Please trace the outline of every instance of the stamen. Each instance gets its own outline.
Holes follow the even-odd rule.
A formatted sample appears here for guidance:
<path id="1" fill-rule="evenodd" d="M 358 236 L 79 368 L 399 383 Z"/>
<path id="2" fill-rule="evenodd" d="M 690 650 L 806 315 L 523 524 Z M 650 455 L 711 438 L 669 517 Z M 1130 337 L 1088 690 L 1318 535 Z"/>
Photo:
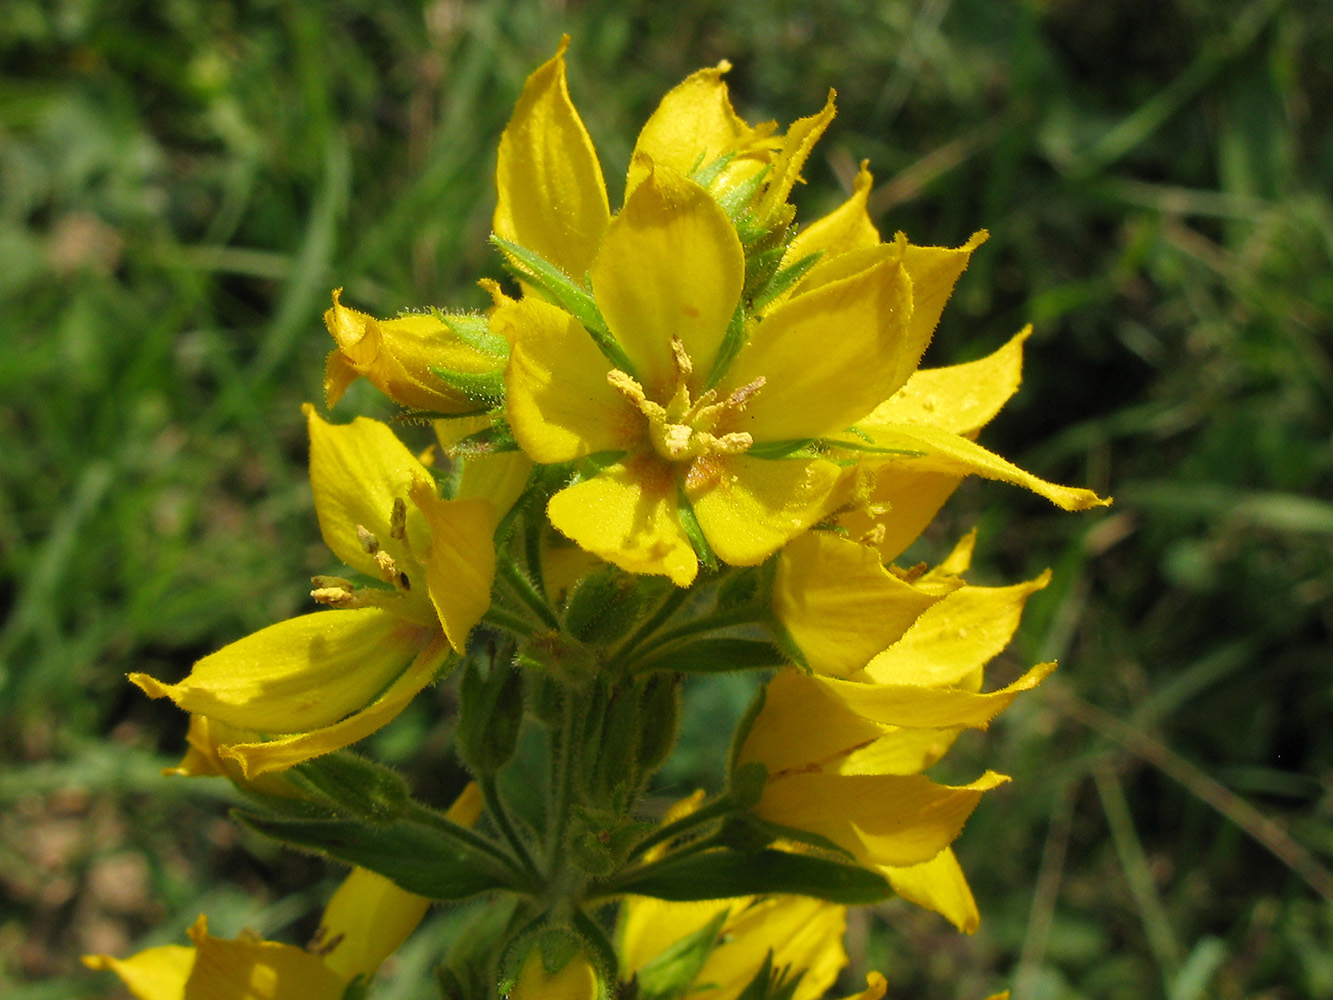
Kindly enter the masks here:
<path id="1" fill-rule="evenodd" d="M 390 536 L 397 540 L 404 540 L 406 536 L 406 502 L 401 498 L 394 498 L 390 516 Z"/>
<path id="2" fill-rule="evenodd" d="M 641 408 L 647 400 L 646 395 L 641 385 L 625 372 L 618 369 L 611 369 L 607 374 L 607 381 L 637 406 Z"/>
<path id="3" fill-rule="evenodd" d="M 360 545 L 367 554 L 374 555 L 380 551 L 380 544 L 376 536 L 363 526 L 358 524 L 355 529 Z"/>
<path id="4" fill-rule="evenodd" d="M 677 379 L 678 383 L 692 374 L 693 370 L 692 362 L 687 353 L 684 344 L 678 336 L 673 336 L 671 345 L 677 370 Z"/>

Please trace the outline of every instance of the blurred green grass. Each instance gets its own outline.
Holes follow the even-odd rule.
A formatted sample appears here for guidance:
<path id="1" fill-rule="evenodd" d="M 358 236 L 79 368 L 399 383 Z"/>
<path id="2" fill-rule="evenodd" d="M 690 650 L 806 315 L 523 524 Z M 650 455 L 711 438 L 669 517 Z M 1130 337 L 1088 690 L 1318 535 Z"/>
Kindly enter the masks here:
<path id="1" fill-rule="evenodd" d="M 872 161 L 877 222 L 923 243 L 957 243 L 982 225 L 992 232 L 948 308 L 926 363 L 967 361 L 1034 321 L 1024 389 L 983 440 L 1038 474 L 1117 495 L 1109 513 L 1066 516 L 996 484 L 968 483 L 921 545 L 925 554 L 979 524 L 979 579 L 1003 580 L 1055 566 L 1056 584 L 1033 600 L 1021 641 L 997 672 L 1057 656 L 1062 670 L 985 735 L 966 740 L 962 766 L 995 766 L 1016 780 L 981 806 L 958 846 L 983 908 L 983 930 L 964 940 L 932 916 L 894 903 L 856 920 L 851 950 L 889 975 L 894 996 L 979 997 L 1008 983 L 1023 998 L 1333 998 L 1333 746 L 1333 204 L 1333 11 L 1317 0 L 1174 0 L 1160 4 L 970 0 L 771 2 L 285 2 L 11 0 L 0 20 L 0 601 L 0 991 L 19 999 L 100 995 L 105 981 L 77 973 L 76 955 L 170 940 L 205 907 L 218 931 L 279 930 L 318 904 L 321 867 L 228 831 L 219 789 L 158 781 L 155 769 L 178 753 L 185 720 L 124 684 L 128 669 L 179 677 L 200 654 L 302 607 L 307 576 L 327 568 L 305 481 L 301 401 L 319 398 L 328 290 L 381 315 L 418 303 L 481 305 L 474 279 L 499 272 L 487 245 L 495 143 L 524 77 L 569 31 L 571 87 L 604 159 L 613 198 L 637 128 L 663 91 L 695 68 L 729 58 L 736 106 L 750 121 L 810 114 L 836 86 L 840 113 L 797 195 L 807 220 L 842 198 L 860 158 Z M 431 738 L 438 770 L 415 777 L 448 788 L 447 741 L 424 710 L 406 721 Z M 355 393 L 339 412 L 383 412 L 370 394 Z M 403 962 L 430 963 L 429 936 Z M 382 752 L 414 742 L 388 732 Z"/>

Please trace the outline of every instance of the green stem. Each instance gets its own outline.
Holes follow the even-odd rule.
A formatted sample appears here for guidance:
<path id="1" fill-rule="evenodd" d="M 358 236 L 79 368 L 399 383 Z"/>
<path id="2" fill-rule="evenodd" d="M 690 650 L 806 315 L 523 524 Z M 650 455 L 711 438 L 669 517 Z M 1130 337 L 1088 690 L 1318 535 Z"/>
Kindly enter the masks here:
<path id="1" fill-rule="evenodd" d="M 611 659 L 613 662 L 626 663 L 635 649 L 676 613 L 690 595 L 690 590 L 686 588 L 676 588 L 644 623 L 619 649 Z"/>
<path id="2" fill-rule="evenodd" d="M 551 808 L 548 817 L 546 856 L 548 864 L 548 880 L 553 884 L 559 881 L 557 877 L 564 867 L 563 849 L 569 814 L 572 805 L 573 773 L 580 753 L 575 738 L 578 716 L 575 693 L 567 688 L 561 699 L 561 728 L 554 737 L 553 762 L 554 771 Z"/>
<path id="3" fill-rule="evenodd" d="M 604 898 L 632 891 L 633 884 L 637 879 L 662 869 L 668 869 L 672 865 L 685 858 L 712 848 L 726 846 L 719 835 L 715 834 L 689 843 L 663 857 L 643 865 L 619 872 L 611 878 L 592 887 L 587 896 L 588 901 Z"/>
<path id="4" fill-rule="evenodd" d="M 513 826 L 500 794 L 493 775 L 481 776 L 478 780 L 489 815 L 507 841 L 527 876 L 536 884 L 541 884 L 542 878 L 531 856 L 526 843 Z"/>
<path id="5" fill-rule="evenodd" d="M 508 557 L 500 559 L 498 567 L 503 578 L 509 584 L 515 595 L 537 614 L 546 626 L 552 629 L 559 629 L 559 622 L 546 601 L 537 591 L 531 579 Z"/>
<path id="6" fill-rule="evenodd" d="M 735 810 L 736 805 L 729 793 L 725 793 L 691 813 L 655 830 L 636 845 L 629 854 L 629 861 L 639 857 L 659 844 L 665 843 L 700 825 L 725 816 Z"/>
<path id="7" fill-rule="evenodd" d="M 527 637 L 535 634 L 538 630 L 531 622 L 493 603 L 483 616 L 483 621 L 501 627 L 521 636 Z"/>
<path id="8" fill-rule="evenodd" d="M 704 633 L 721 630 L 739 625 L 756 624 L 760 620 L 755 617 L 753 610 L 748 608 L 724 614 L 711 616 L 685 623 L 656 637 L 651 643 L 643 643 L 635 658 L 641 660 L 670 643 Z"/>

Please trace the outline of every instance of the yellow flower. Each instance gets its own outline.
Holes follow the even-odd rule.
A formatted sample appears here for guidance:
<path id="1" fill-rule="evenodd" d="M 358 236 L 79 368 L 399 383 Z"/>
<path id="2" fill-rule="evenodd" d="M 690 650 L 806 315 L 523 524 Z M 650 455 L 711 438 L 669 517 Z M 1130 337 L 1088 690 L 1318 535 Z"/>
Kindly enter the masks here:
<path id="1" fill-rule="evenodd" d="M 1038 685 L 1055 667 L 1041 663 L 1005 688 L 982 694 L 983 667 L 1005 647 L 1016 628 L 1027 596 L 1044 586 L 1050 574 L 1012 587 L 990 588 L 965 585 L 956 576 L 966 569 L 972 541 L 969 537 L 941 567 L 912 584 L 933 599 L 897 639 L 858 670 L 850 671 L 816 617 L 824 603 L 812 596 L 805 606 L 779 601 L 779 613 L 794 636 L 806 637 L 812 676 L 784 670 L 767 684 L 764 703 L 745 739 L 737 761 L 764 763 L 769 776 L 755 814 L 779 825 L 815 834 L 840 846 L 887 877 L 900 895 L 943 914 L 963 930 L 974 931 L 979 918 L 967 883 L 949 846 L 983 793 L 1008 779 L 989 772 L 967 786 L 938 786 L 920 773 L 939 761 L 963 728 L 983 728 L 1021 693 Z M 780 570 L 788 593 L 811 593 L 841 573 L 859 587 L 856 567 L 866 561 L 855 545 L 839 539 L 805 539 L 784 553 Z M 822 669 L 830 650 L 834 669 Z M 861 567 L 862 579 L 873 582 L 873 575 Z"/>
<path id="2" fill-rule="evenodd" d="M 540 947 L 534 947 L 524 961 L 515 984 L 508 994 L 508 1000 L 597 1000 L 602 995 L 596 969 L 582 952 L 578 952 L 559 969 L 548 970 Z"/>
<path id="3" fill-rule="evenodd" d="M 773 970 L 788 968 L 790 977 L 801 976 L 792 1000 L 817 1000 L 834 982 L 848 959 L 841 943 L 846 924 L 846 907 L 801 895 L 760 897 L 685 903 L 676 903 L 642 897 L 628 897 L 622 906 L 618 938 L 623 977 L 637 972 L 680 940 L 698 932 L 724 912 L 716 946 L 695 977 L 689 996 L 701 1000 L 735 1000 L 756 975 L 770 952 Z"/>
<path id="4" fill-rule="evenodd" d="M 311 446 L 311 478 L 317 514 L 325 542 L 348 566 L 388 586 L 358 588 L 342 578 L 316 578 L 315 599 L 333 608 L 274 624 L 199 661 L 185 680 L 170 685 L 138 672 L 129 678 L 152 697 L 169 697 L 182 709 L 229 726 L 275 737 L 266 741 L 227 745 L 218 752 L 239 761 L 246 777 L 284 768 L 360 740 L 393 719 L 437 674 L 452 650 L 462 651 L 469 632 L 488 608 L 494 568 L 492 537 L 496 517 L 490 501 L 476 497 L 452 501 L 439 499 L 428 472 L 385 425 L 361 417 L 348 426 L 329 425 L 307 406 Z"/>
<path id="5" fill-rule="evenodd" d="M 382 321 L 340 304 L 341 288 L 332 292 L 333 306 L 324 313 L 324 323 L 338 345 L 328 356 L 324 381 L 327 407 L 332 408 L 356 378 L 364 377 L 401 406 L 440 413 L 465 413 L 482 408 L 475 395 L 442 379 L 431 369 L 444 369 L 475 378 L 490 376 L 497 379 L 506 362 L 507 344 L 477 326 L 485 321 L 477 315 L 409 314 Z M 470 337 L 465 339 L 459 331 L 469 331 Z"/>
<path id="6" fill-rule="evenodd" d="M 203 914 L 189 930 L 193 946 L 168 945 L 149 949 L 123 960 L 104 955 L 86 955 L 82 962 L 92 969 L 113 971 L 139 1000 L 341 1000 L 347 985 L 359 977 L 368 978 L 403 943 L 423 918 L 431 902 L 427 899 L 402 890 L 383 876 L 355 867 L 330 899 L 314 937 L 307 949 L 265 940 L 248 931 L 232 941 L 210 936 Z M 445 814 L 455 822 L 471 827 L 480 815 L 483 797 L 475 784 L 470 784 Z"/>
<path id="7" fill-rule="evenodd" d="M 886 245 L 764 315 L 732 361 L 723 352 L 744 279 L 744 258 L 734 227 L 712 197 L 698 184 L 664 167 L 654 167 L 610 224 L 591 266 L 592 287 L 603 316 L 632 371 L 609 363 L 574 316 L 533 297 L 500 306 L 492 321 L 514 344 L 507 376 L 509 417 L 517 441 L 537 463 L 560 463 L 606 452 L 624 456 L 554 496 L 547 511 L 553 524 L 583 547 L 631 572 L 665 574 L 684 587 L 697 575 L 697 557 L 682 516 L 692 517 L 716 555 L 734 565 L 756 565 L 825 515 L 840 474 L 837 465 L 817 455 L 771 456 L 802 442 L 835 434 L 869 413 L 908 379 L 934 328 L 913 313 L 913 284 L 902 266 L 906 242 Z"/>

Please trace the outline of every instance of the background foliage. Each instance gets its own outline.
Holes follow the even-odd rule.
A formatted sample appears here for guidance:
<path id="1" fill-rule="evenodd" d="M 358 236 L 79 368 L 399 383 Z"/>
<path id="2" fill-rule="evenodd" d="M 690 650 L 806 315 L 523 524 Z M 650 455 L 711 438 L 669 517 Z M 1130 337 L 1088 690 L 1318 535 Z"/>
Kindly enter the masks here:
<path id="1" fill-rule="evenodd" d="M 983 804 L 958 845 L 982 902 L 983 930 L 964 940 L 931 915 L 892 903 L 854 923 L 853 954 L 888 973 L 894 996 L 976 997 L 1010 982 L 1017 998 L 1333 998 L 1333 734 L 1329 674 L 1333 605 L 1333 118 L 1333 12 L 1319 0 L 763 2 L 336 0 L 320 5 L 264 0 L 9 0 L 0 27 L 0 608 L 0 991 L 17 1000 L 102 994 L 107 983 L 78 972 L 76 955 L 174 940 L 202 908 L 220 934 L 248 925 L 300 939 L 324 889 L 319 865 L 237 835 L 225 819 L 226 792 L 206 782 L 161 782 L 156 771 L 180 752 L 184 718 L 125 685 L 127 669 L 180 677 L 198 655 L 305 606 L 306 576 L 327 569 L 305 480 L 301 400 L 319 398 L 329 288 L 345 285 L 348 303 L 385 315 L 414 304 L 483 305 L 474 278 L 499 272 L 487 246 L 494 146 L 525 75 L 571 33 L 571 83 L 615 190 L 636 131 L 663 91 L 693 69 L 728 57 L 737 107 L 750 121 L 812 114 L 836 86 L 840 115 L 807 170 L 805 218 L 835 205 L 864 157 L 880 181 L 871 203 L 883 231 L 954 245 L 983 224 L 993 233 L 959 286 L 926 363 L 967 361 L 1034 321 L 1025 388 L 984 441 L 1037 473 L 1117 495 L 1107 514 L 1062 515 L 1016 489 L 968 484 L 919 549 L 925 557 L 976 523 L 983 581 L 1009 580 L 1054 565 L 1057 584 L 1032 602 L 1022 641 L 998 673 L 1058 655 L 1058 676 L 967 746 L 966 766 L 1006 769 L 1016 781 Z M 439 716 L 448 688 L 380 737 L 377 751 L 393 760 L 426 739 L 415 782 L 444 796 L 460 782 Z M 719 752 L 704 726 L 690 732 L 666 794 L 680 793 Z M 387 996 L 409 997 L 439 938 L 428 931 L 409 944 Z M 692 699 L 723 718 L 745 697 L 744 684 L 724 679 Z M 378 400 L 358 392 L 338 412 L 376 411 Z"/>

